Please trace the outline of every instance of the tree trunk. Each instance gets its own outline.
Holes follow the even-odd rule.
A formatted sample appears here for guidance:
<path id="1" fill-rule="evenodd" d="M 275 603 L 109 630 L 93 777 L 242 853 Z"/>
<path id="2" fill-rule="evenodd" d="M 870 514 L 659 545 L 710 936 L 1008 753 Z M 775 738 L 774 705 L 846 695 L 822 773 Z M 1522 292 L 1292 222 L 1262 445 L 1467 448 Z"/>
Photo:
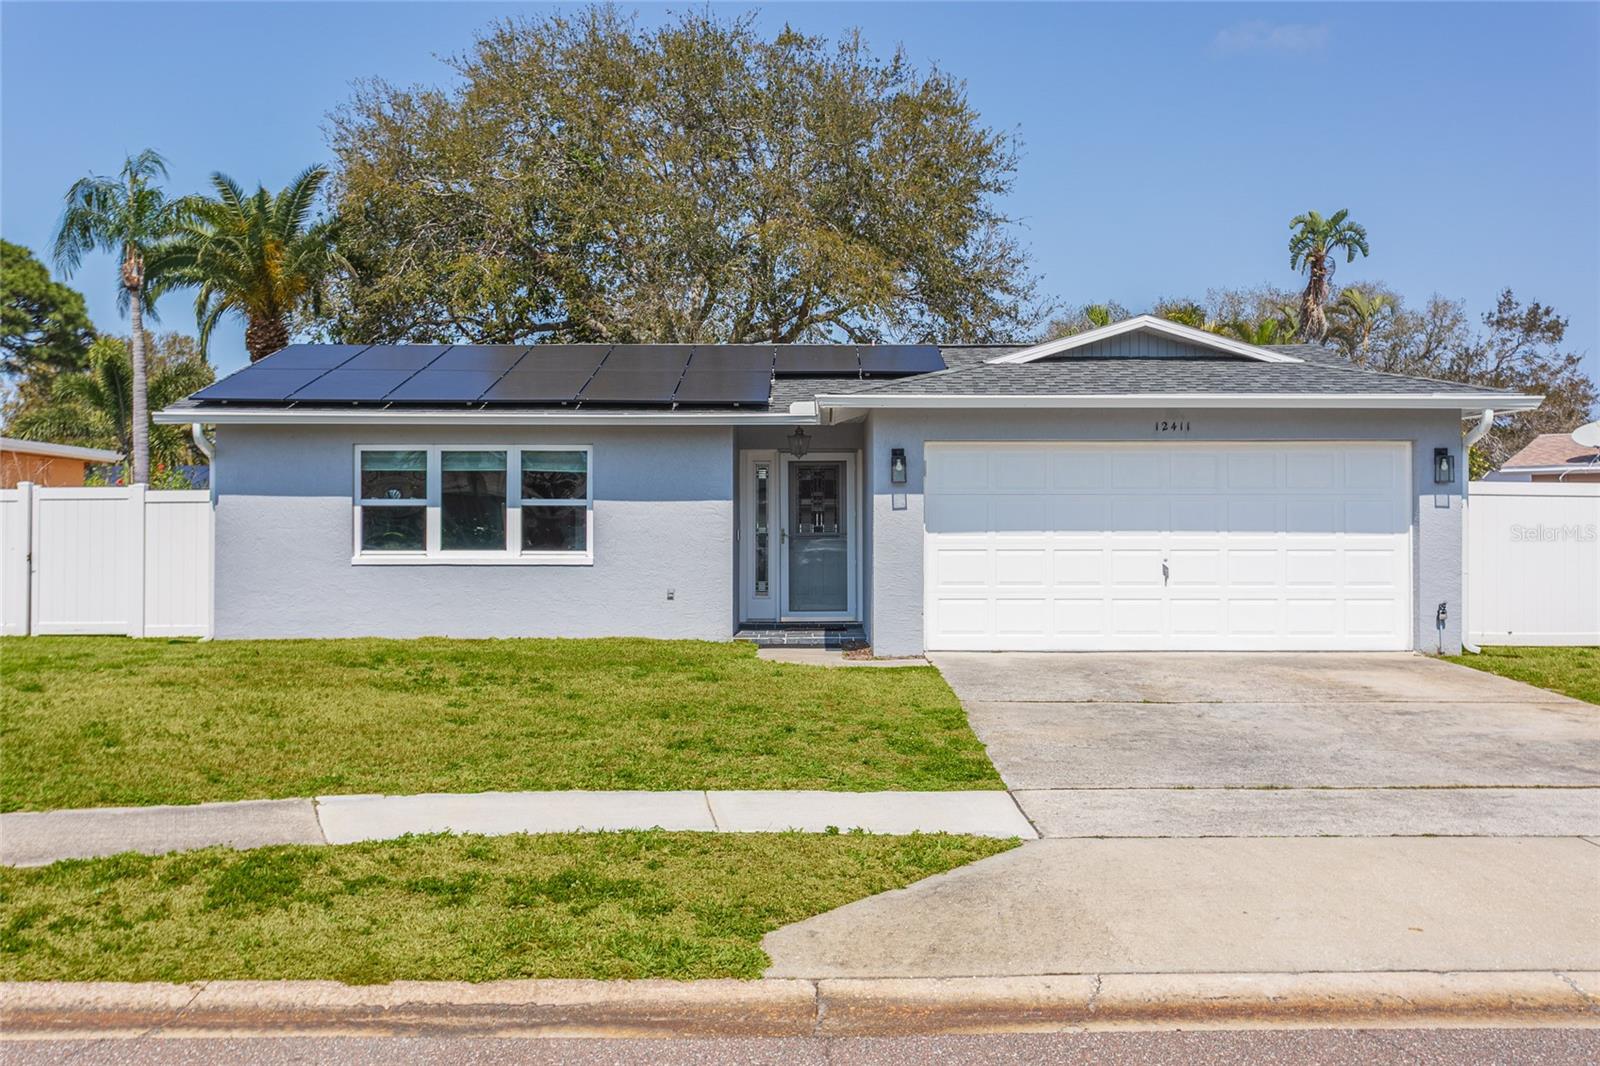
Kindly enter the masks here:
<path id="1" fill-rule="evenodd" d="M 132 403 L 130 432 L 132 448 L 130 484 L 149 484 L 149 435 L 150 419 L 148 410 L 145 338 L 142 322 L 142 294 L 138 288 L 130 288 L 130 357 L 132 368 Z"/>
<path id="2" fill-rule="evenodd" d="M 262 316 L 251 316 L 248 321 L 245 336 L 245 342 L 252 364 L 286 346 L 289 342 L 289 327 L 282 317 Z"/>
<path id="3" fill-rule="evenodd" d="M 1325 257 L 1315 252 L 1316 257 L 1310 260 L 1309 278 L 1301 299 L 1301 340 L 1310 343 L 1322 344 L 1326 338 L 1328 329 L 1324 305 L 1326 297 L 1326 270 Z"/>

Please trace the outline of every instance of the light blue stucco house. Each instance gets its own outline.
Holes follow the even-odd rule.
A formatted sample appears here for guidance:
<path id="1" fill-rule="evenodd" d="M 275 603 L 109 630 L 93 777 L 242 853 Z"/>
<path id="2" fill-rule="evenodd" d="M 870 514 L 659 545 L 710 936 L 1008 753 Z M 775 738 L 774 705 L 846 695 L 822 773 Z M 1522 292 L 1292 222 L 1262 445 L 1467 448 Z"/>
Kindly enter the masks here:
<path id="1" fill-rule="evenodd" d="M 1145 316 L 1059 340 L 1012 347 L 799 345 L 291 346 L 160 413 L 159 421 L 214 426 L 215 633 L 218 638 L 450 635 L 463 637 L 628 635 L 725 640 L 745 630 L 776 641 L 796 632 L 860 633 L 881 656 L 945 649 L 1458 649 L 1460 641 L 1464 435 L 1495 413 L 1532 409 L 1540 398 L 1359 369 L 1319 346 L 1257 347 Z"/>

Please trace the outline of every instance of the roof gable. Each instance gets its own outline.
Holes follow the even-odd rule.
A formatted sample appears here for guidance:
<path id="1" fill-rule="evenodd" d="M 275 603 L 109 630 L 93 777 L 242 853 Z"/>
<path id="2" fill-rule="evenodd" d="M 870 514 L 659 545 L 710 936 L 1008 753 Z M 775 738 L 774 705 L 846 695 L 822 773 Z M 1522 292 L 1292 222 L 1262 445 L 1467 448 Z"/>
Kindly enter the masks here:
<path id="1" fill-rule="evenodd" d="M 1102 327 L 1039 344 L 989 360 L 998 364 L 1028 363 L 1052 359 L 1081 358 L 1185 359 L 1221 357 L 1266 362 L 1302 362 L 1294 356 L 1228 338 L 1150 315 L 1144 314 Z"/>

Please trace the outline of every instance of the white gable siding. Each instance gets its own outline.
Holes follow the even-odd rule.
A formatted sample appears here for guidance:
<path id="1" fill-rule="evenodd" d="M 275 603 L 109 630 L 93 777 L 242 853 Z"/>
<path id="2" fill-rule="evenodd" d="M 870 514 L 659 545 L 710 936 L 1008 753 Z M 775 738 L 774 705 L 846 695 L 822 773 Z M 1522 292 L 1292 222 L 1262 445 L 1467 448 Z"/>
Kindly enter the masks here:
<path id="1" fill-rule="evenodd" d="M 1139 330 L 1112 337 L 1045 358 L 1041 362 L 1067 361 L 1074 359 L 1136 358 L 1150 359 L 1155 358 L 1238 358 L 1224 352 L 1181 341 L 1143 330 Z"/>

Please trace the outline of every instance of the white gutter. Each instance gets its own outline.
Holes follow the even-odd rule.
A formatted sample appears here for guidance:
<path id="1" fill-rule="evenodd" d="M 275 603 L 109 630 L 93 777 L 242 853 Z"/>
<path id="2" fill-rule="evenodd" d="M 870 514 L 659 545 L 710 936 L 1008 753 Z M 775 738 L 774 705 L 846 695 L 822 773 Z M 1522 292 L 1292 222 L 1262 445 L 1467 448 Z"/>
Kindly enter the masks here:
<path id="1" fill-rule="evenodd" d="M 817 396 L 818 408 L 893 409 L 1139 408 L 1164 407 L 1229 408 L 1413 409 L 1434 408 L 1477 411 L 1487 397 L 1456 393 L 1392 393 L 1358 394 L 1253 393 L 1015 394 L 967 395 L 939 394 L 875 394 L 871 392 Z M 1497 396 L 1491 397 L 1501 411 L 1533 410 L 1543 402 L 1543 396 Z"/>
<path id="2" fill-rule="evenodd" d="M 1464 468 L 1463 515 L 1463 533 L 1468 533 L 1468 509 L 1470 505 L 1470 448 L 1488 434 L 1492 427 L 1495 413 L 1493 409 L 1485 408 L 1478 421 L 1463 437 L 1463 448 L 1462 463 Z M 1463 601 L 1461 606 L 1462 648 L 1472 654 L 1481 654 L 1481 648 L 1470 641 L 1469 633 L 1466 590 L 1470 545 L 1470 535 L 1462 535 Z"/>
<path id="3" fill-rule="evenodd" d="M 1501 466 L 1494 473 L 1503 474 L 1528 475 L 1536 474 L 1565 476 L 1574 473 L 1587 473 L 1600 472 L 1600 455 L 1582 461 L 1557 465 L 1525 466 Z"/>
<path id="4" fill-rule="evenodd" d="M 522 410 L 503 411 L 492 408 L 466 408 L 459 410 L 410 410 L 402 408 L 294 408 L 207 407 L 163 410 L 152 417 L 157 424 L 193 423 L 198 416 L 208 425 L 237 424 L 282 424 L 527 426 L 531 425 L 660 426 L 810 425 L 818 423 L 815 411 L 733 413 L 605 412 Z"/>
<path id="5" fill-rule="evenodd" d="M 110 463 L 119 461 L 124 457 L 121 453 L 113 450 L 90 448 L 73 445 L 0 437 L 0 450 L 21 452 L 30 454 L 81 460 L 88 462 Z"/>

